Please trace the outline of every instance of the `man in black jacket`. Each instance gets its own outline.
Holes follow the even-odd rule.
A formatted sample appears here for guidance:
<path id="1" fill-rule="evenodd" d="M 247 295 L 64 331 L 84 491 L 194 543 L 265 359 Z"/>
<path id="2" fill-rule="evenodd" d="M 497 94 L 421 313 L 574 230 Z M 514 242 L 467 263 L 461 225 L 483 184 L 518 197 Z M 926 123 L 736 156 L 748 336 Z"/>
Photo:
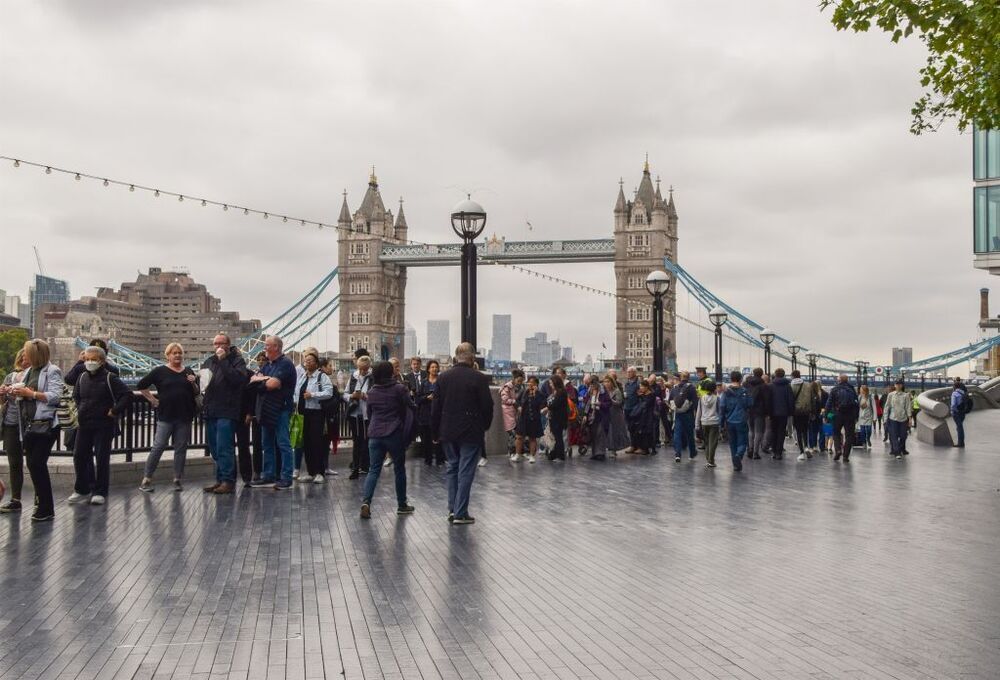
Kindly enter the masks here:
<path id="1" fill-rule="evenodd" d="M 747 379 L 745 386 L 752 400 L 752 404 L 749 411 L 749 442 L 747 454 L 748 459 L 760 459 L 760 454 L 765 446 L 765 434 L 767 421 L 770 411 L 770 393 L 766 383 L 763 378 L 763 369 L 758 367 L 753 369 L 752 375 Z"/>
<path id="2" fill-rule="evenodd" d="M 438 379 L 435 398 L 433 402 L 431 427 L 435 441 L 440 441 L 447 456 L 446 473 L 448 484 L 449 521 L 455 524 L 471 524 L 476 520 L 467 513 L 471 489 L 479 460 L 485 447 L 485 434 L 492 422 L 494 406 L 489 387 L 489 378 L 474 368 L 475 348 L 472 344 L 463 342 L 457 347 L 454 367 L 442 373 Z"/>
<path id="3" fill-rule="evenodd" d="M 838 383 L 831 391 L 823 412 L 834 412 L 834 418 L 833 425 L 834 433 L 835 455 L 833 460 L 838 461 L 842 455 L 844 462 L 848 462 L 854 443 L 855 426 L 858 418 L 859 410 L 859 403 L 857 395 L 846 374 L 841 374 L 838 379 Z"/>
<path id="4" fill-rule="evenodd" d="M 789 417 L 795 413 L 795 398 L 791 388 L 791 382 L 785 375 L 784 369 L 779 368 L 774 371 L 774 377 L 769 386 L 770 395 L 771 443 L 772 459 L 779 460 L 783 459 L 784 445 Z"/>
<path id="5" fill-rule="evenodd" d="M 421 384 L 427 380 L 427 372 L 422 369 L 422 362 L 420 358 L 415 356 L 410 361 L 411 372 L 404 375 L 404 381 L 410 392 L 411 399 L 415 399 Z"/>
<path id="6" fill-rule="evenodd" d="M 204 392 L 203 411 L 206 427 L 206 442 L 216 465 L 216 483 L 203 488 L 206 493 L 231 494 L 235 488 L 236 470 L 234 439 L 238 422 L 241 416 L 242 393 L 248 378 L 245 361 L 236 348 L 232 347 L 230 337 L 221 333 L 213 339 L 214 354 L 203 363 L 202 368 L 212 373 Z"/>

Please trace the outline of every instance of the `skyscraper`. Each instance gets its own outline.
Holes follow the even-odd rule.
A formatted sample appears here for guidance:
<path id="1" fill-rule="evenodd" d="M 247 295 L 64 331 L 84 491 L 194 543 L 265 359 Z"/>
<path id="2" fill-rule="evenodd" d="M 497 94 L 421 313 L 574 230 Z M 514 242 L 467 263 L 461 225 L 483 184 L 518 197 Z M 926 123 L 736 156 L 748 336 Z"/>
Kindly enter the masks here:
<path id="1" fill-rule="evenodd" d="M 29 320 L 31 333 L 35 334 L 36 315 L 38 308 L 44 303 L 67 303 L 70 298 L 68 282 L 39 274 L 35 274 L 34 286 L 29 289 L 30 316 Z M 26 321 L 22 319 L 22 324 Z"/>
<path id="2" fill-rule="evenodd" d="M 450 356 L 452 352 L 450 337 L 450 320 L 428 320 L 427 325 L 427 350 L 428 354 L 442 356 Z"/>
<path id="3" fill-rule="evenodd" d="M 415 329 L 408 324 L 405 329 L 404 342 L 404 354 L 406 358 L 410 358 L 419 355 L 418 343 Z"/>
<path id="4" fill-rule="evenodd" d="M 912 363 L 913 359 L 913 352 L 911 347 L 894 347 L 892 350 L 892 366 L 896 367 Z"/>
<path id="5" fill-rule="evenodd" d="M 493 320 L 493 330 L 491 346 L 491 356 L 494 361 L 511 361 L 511 315 L 507 314 L 494 314 L 492 318 Z"/>

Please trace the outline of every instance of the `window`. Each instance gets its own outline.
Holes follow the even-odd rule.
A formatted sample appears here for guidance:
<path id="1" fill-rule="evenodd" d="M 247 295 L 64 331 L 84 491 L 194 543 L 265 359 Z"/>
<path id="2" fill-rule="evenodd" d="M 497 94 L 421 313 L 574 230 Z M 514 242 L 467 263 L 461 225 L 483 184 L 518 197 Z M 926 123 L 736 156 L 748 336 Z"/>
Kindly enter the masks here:
<path id="1" fill-rule="evenodd" d="M 975 129 L 974 134 L 974 180 L 980 180 L 1000 178 L 1000 130 L 981 130 Z"/>
<path id="2" fill-rule="evenodd" d="M 349 315 L 349 324 L 354 325 L 366 325 L 370 323 L 370 312 L 351 312 Z"/>
<path id="3" fill-rule="evenodd" d="M 1000 252 L 1000 185 L 995 186 L 979 187 L 974 188 L 974 249 L 975 253 Z"/>
<path id="4" fill-rule="evenodd" d="M 627 279 L 627 289 L 642 289 L 644 286 L 644 282 L 643 277 L 635 275 L 630 275 Z"/>
<path id="5" fill-rule="evenodd" d="M 640 307 L 630 306 L 628 310 L 628 321 L 651 321 L 651 314 L 652 310 L 651 307 Z"/>

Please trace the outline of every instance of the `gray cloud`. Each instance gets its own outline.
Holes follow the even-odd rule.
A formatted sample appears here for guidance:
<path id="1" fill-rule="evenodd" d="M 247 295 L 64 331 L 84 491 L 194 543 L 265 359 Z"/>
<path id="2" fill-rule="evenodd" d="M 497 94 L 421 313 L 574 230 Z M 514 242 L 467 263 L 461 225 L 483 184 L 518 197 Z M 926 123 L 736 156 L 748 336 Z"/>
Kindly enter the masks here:
<path id="1" fill-rule="evenodd" d="M 934 354 L 972 339 L 977 312 L 976 290 L 991 279 L 971 268 L 970 140 L 949 130 L 921 139 L 907 135 L 909 106 L 918 90 L 919 45 L 889 45 L 882 36 L 838 34 L 810 3 L 361 3 L 50 3 L 31 5 L 0 0 L 0 150 L 5 153 L 315 219 L 335 220 L 344 187 L 357 208 L 371 163 L 376 165 L 388 205 L 403 194 L 414 240 L 451 241 L 447 213 L 464 191 L 474 189 L 491 214 L 487 232 L 512 237 L 607 237 L 619 175 L 629 189 L 637 183 L 645 151 L 665 184 L 674 184 L 681 221 L 681 262 L 715 292 L 758 320 L 825 352 L 885 361 L 893 344 L 913 344 L 917 356 Z M 0 226 L 7 238 L 0 254 L 0 287 L 24 294 L 33 268 L 30 244 L 40 244 L 49 270 L 70 280 L 77 294 L 130 279 L 138 267 L 183 265 L 243 315 L 268 319 L 310 287 L 336 262 L 336 235 L 21 170 L 0 169 Z M 486 271 L 482 275 L 480 337 L 489 341 L 491 311 L 514 313 L 515 354 L 524 336 L 545 329 L 585 353 L 614 343 L 611 303 L 507 271 Z M 457 269 L 411 271 L 407 313 L 423 344 L 427 318 L 450 318 L 457 325 Z M 609 264 L 539 268 L 608 290 L 614 282 Z M 680 346 L 693 363 L 711 352 L 711 342 L 681 333 Z M 96 234 L 111 246 L 102 258 L 85 255 Z"/>

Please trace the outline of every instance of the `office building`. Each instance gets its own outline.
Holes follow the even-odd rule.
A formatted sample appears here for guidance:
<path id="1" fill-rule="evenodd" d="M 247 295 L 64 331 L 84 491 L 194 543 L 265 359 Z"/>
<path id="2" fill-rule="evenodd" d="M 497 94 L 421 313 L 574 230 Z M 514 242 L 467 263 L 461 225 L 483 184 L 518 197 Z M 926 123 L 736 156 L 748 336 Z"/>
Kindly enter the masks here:
<path id="1" fill-rule="evenodd" d="M 33 336 L 35 335 L 37 315 L 42 305 L 51 303 L 56 304 L 68 303 L 70 296 L 69 285 L 66 281 L 39 274 L 34 276 L 34 284 L 29 290 L 29 327 Z"/>
<path id="2" fill-rule="evenodd" d="M 405 329 L 404 340 L 404 357 L 409 358 L 419 355 L 419 351 L 416 333 L 415 329 L 408 324 Z"/>
<path id="3" fill-rule="evenodd" d="M 428 320 L 427 325 L 427 353 L 436 356 L 449 356 L 453 353 L 450 338 L 450 320 Z"/>
<path id="4" fill-rule="evenodd" d="M 511 315 L 507 314 L 494 314 L 492 317 L 493 329 L 490 356 L 493 361 L 510 361 L 511 357 L 512 344 L 511 337 Z"/>
<path id="5" fill-rule="evenodd" d="M 1000 130 L 981 130 L 975 129 L 973 134 L 974 216 L 974 266 L 995 275 L 1000 275 Z"/>
<path id="6" fill-rule="evenodd" d="M 892 350 L 892 366 L 895 367 L 911 364 L 913 360 L 913 350 L 909 347 L 894 347 Z"/>
<path id="7" fill-rule="evenodd" d="M 560 345 L 558 340 L 548 340 L 547 333 L 539 332 L 525 339 L 525 348 L 521 356 L 521 360 L 524 364 L 541 368 L 548 367 L 554 362 L 562 357 Z"/>

